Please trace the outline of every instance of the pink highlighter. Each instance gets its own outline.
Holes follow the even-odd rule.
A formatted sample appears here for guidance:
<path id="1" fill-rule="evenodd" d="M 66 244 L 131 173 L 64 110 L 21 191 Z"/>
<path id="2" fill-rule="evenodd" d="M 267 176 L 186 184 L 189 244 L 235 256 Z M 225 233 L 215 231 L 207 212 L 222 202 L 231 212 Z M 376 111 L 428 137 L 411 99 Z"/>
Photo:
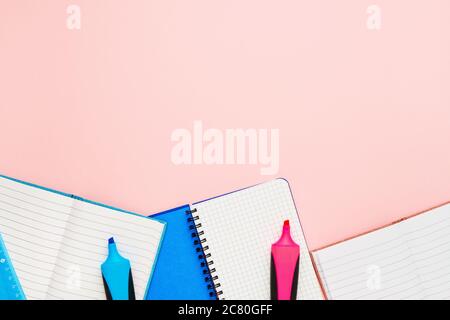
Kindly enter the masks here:
<path id="1" fill-rule="evenodd" d="M 282 234 L 279 240 L 272 245 L 271 256 L 271 300 L 297 300 L 297 295 L 299 268 L 300 246 L 293 241 L 290 232 L 289 220 L 285 220 L 283 225 Z"/>

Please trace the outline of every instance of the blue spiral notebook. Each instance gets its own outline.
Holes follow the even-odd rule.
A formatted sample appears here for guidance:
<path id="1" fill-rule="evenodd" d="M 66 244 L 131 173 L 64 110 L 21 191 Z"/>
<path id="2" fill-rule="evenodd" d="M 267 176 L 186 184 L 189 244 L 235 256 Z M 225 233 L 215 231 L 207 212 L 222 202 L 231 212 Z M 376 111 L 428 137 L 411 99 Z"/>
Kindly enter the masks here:
<path id="1" fill-rule="evenodd" d="M 161 251 L 147 295 L 147 299 L 270 299 L 270 245 L 279 238 L 283 221 L 290 220 L 293 238 L 300 244 L 301 249 L 298 298 L 303 299 L 323 299 L 324 297 L 307 247 L 288 182 L 282 178 L 268 182 L 160 213 L 150 216 L 167 223 L 166 234 L 161 246 Z"/>
<path id="2" fill-rule="evenodd" d="M 0 175 L 0 233 L 8 250 L 9 265 L 13 265 L 20 284 L 27 299 L 106 299 L 99 265 L 107 258 L 107 242 L 111 235 L 115 238 L 122 254 L 132 262 L 134 284 L 137 299 L 144 299 L 146 294 L 165 229 L 165 223 L 126 211 L 110 207 L 75 196 L 45 188 Z M 4 272 L 11 272 L 10 268 L 1 267 L 0 279 L 11 276 Z M 2 289 L 16 289 L 14 282 L 8 287 Z M 15 294 L 13 292 L 6 292 L 3 296 Z"/>
<path id="3" fill-rule="evenodd" d="M 209 271 L 206 267 L 202 267 L 203 259 L 199 259 L 199 255 L 196 249 L 200 247 L 193 244 L 198 238 L 196 231 L 188 227 L 193 225 L 186 220 L 190 217 L 190 207 L 188 205 L 166 211 L 152 216 L 152 218 L 163 221 L 167 223 L 165 235 L 161 245 L 161 249 L 150 286 L 147 295 L 147 299 L 162 300 L 183 300 L 187 299 L 194 300 L 199 300 L 216 299 L 215 291 L 207 287 L 210 283 L 209 278 Z"/>

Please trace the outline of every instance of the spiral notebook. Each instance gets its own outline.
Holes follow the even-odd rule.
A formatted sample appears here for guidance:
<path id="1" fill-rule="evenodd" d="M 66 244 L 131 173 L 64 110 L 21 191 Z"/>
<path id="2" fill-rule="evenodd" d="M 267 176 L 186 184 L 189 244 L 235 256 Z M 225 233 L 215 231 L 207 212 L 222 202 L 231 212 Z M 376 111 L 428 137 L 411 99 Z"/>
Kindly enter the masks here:
<path id="1" fill-rule="evenodd" d="M 167 229 L 161 252 L 149 290 L 148 299 L 270 299 L 270 256 L 271 244 L 279 238 L 284 220 L 290 219 L 292 235 L 301 248 L 298 294 L 298 299 L 324 299 L 323 293 L 312 263 L 288 183 L 283 178 L 230 193 L 158 214 L 152 217 L 168 222 Z"/>

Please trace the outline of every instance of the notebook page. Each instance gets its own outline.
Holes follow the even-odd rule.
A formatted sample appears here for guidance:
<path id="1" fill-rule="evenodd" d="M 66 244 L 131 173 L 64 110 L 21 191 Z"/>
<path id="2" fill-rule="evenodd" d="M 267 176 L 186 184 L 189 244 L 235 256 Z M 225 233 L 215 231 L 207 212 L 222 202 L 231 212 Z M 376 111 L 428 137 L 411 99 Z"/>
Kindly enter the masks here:
<path id="1" fill-rule="evenodd" d="M 60 195 L 0 177 L 0 230 L 18 277 L 27 299 L 44 299 L 47 293 L 60 246 L 62 242 L 65 227 L 70 215 L 73 199 Z"/>
<path id="2" fill-rule="evenodd" d="M 405 231 L 407 241 L 409 245 L 414 267 L 421 280 L 421 285 L 425 295 L 424 299 L 450 299 L 450 203 L 428 212 L 406 220 L 400 224 Z"/>
<path id="3" fill-rule="evenodd" d="M 324 299 L 312 264 L 288 184 L 285 180 L 278 179 L 273 181 L 202 202 L 194 204 L 202 227 L 211 258 L 215 263 L 211 266 L 217 270 L 218 281 L 222 286 L 216 290 L 223 290 L 221 298 L 230 299 L 270 299 L 270 277 L 271 245 L 280 238 L 283 222 L 286 218 L 290 220 L 292 237 L 300 245 L 301 255 L 300 262 L 298 299 Z"/>
<path id="4" fill-rule="evenodd" d="M 117 244 L 119 252 L 131 262 L 136 299 L 140 300 L 144 298 L 157 253 L 164 228 L 163 223 L 141 216 L 119 212 L 114 210 L 78 200 L 74 203 L 72 217 L 68 220 L 66 231 L 57 262 L 48 295 L 49 299 L 105 299 L 105 294 L 100 267 L 108 255 L 107 243 L 109 238 L 113 236 Z"/>
<path id="5" fill-rule="evenodd" d="M 379 230 L 341 243 L 313 253 L 316 264 L 326 292 L 329 299 L 345 299 L 349 300 L 358 299 L 420 299 L 424 297 L 420 279 L 411 263 L 409 247 L 400 224 L 396 224 Z"/>
<path id="6" fill-rule="evenodd" d="M 393 225 L 315 252 L 314 256 L 323 282 L 329 298 L 337 299 L 450 299 L 450 205 L 446 205 L 403 221 Z"/>

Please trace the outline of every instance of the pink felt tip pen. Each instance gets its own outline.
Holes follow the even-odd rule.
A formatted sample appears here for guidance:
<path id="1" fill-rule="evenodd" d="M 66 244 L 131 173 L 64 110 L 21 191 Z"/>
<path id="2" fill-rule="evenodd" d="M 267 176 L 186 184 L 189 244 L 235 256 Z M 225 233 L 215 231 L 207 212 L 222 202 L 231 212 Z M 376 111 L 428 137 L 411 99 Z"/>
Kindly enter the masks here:
<path id="1" fill-rule="evenodd" d="M 283 225 L 282 234 L 279 240 L 272 245 L 271 256 L 271 300 L 297 300 L 297 293 L 299 269 L 300 246 L 293 241 L 290 232 L 289 220 L 285 220 Z"/>

